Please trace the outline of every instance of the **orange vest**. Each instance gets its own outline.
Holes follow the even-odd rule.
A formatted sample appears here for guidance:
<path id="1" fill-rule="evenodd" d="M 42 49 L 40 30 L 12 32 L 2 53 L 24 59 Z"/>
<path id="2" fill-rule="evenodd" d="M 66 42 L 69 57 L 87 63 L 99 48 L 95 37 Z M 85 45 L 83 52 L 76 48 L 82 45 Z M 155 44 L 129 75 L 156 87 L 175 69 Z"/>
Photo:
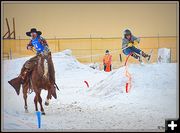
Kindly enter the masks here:
<path id="1" fill-rule="evenodd" d="M 111 65 L 112 61 L 112 55 L 108 54 L 106 54 L 103 58 L 103 62 L 104 64 L 108 64 Z"/>

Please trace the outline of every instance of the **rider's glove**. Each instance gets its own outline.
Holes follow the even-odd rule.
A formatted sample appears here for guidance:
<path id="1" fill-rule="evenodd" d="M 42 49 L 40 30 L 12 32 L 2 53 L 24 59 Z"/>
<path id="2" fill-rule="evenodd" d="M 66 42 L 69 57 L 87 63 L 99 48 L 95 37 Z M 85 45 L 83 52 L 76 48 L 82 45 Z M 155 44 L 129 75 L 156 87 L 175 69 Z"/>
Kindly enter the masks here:
<path id="1" fill-rule="evenodd" d="M 28 51 L 29 50 L 32 50 L 32 46 L 27 46 Z"/>
<path id="2" fill-rule="evenodd" d="M 135 40 L 133 45 L 138 45 L 139 41 L 138 43 L 138 40 Z"/>
<path id="3" fill-rule="evenodd" d="M 133 43 L 127 43 L 129 44 L 126 46 L 131 47 L 133 46 Z"/>

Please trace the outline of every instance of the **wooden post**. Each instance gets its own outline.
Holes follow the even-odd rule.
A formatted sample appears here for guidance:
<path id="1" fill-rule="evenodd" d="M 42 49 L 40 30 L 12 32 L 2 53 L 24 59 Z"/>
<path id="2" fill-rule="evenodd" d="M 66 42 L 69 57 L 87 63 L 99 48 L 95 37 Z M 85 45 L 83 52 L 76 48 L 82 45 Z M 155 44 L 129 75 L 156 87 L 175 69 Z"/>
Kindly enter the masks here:
<path id="1" fill-rule="evenodd" d="M 6 22 L 8 31 L 7 31 L 3 37 L 3 39 L 15 39 L 16 38 L 15 33 L 15 19 L 13 17 L 13 31 L 11 33 L 8 21 L 7 17 L 6 19 Z M 14 35 L 15 36 L 11 37 L 12 33 Z M 7 38 L 6 36 L 7 34 Z"/>
<path id="2" fill-rule="evenodd" d="M 159 48 L 159 32 L 158 34 L 158 50 Z"/>
<path id="3" fill-rule="evenodd" d="M 122 62 L 122 58 L 121 54 L 119 54 L 120 60 L 120 62 Z"/>
<path id="4" fill-rule="evenodd" d="M 14 40 L 16 38 L 15 29 L 15 19 L 13 17 L 13 28 L 14 38 L 13 36 Z"/>
<path id="5" fill-rule="evenodd" d="M 8 30 L 8 34 L 9 34 L 7 38 L 10 38 L 10 29 L 7 17 L 6 20 Z"/>
<path id="6" fill-rule="evenodd" d="M 9 40 L 10 36 L 10 29 L 7 17 L 6 20 L 6 22 L 8 30 L 3 37 L 4 39 L 7 34 L 9 35 L 7 37 Z"/>

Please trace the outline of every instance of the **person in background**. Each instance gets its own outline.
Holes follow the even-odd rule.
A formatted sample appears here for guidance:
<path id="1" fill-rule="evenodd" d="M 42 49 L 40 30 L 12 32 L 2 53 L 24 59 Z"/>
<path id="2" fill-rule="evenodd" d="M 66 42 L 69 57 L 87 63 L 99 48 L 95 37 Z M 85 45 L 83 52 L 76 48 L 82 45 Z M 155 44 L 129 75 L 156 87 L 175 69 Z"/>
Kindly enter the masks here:
<path id="1" fill-rule="evenodd" d="M 122 50 L 125 55 L 130 55 L 128 54 L 132 53 L 131 56 L 138 60 L 141 64 L 142 62 L 141 56 L 142 57 L 143 57 L 147 59 L 149 61 L 151 56 L 147 54 L 140 49 L 137 48 L 138 43 L 139 45 L 140 39 L 141 38 L 138 38 L 133 35 L 132 34 L 130 30 L 128 29 L 127 29 L 123 32 L 124 38 L 122 40 Z"/>
<path id="2" fill-rule="evenodd" d="M 109 51 L 108 49 L 107 51 L 106 49 L 105 54 L 103 58 L 104 71 L 106 72 L 110 72 L 112 69 L 112 56 Z"/>

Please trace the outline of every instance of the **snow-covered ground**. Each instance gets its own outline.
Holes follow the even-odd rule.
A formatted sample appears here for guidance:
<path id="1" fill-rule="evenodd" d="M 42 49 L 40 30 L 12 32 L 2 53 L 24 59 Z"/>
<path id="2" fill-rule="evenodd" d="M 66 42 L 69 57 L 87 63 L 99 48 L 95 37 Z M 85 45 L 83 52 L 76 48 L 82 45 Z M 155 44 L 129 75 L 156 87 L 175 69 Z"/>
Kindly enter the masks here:
<path id="1" fill-rule="evenodd" d="M 132 87 L 129 93 L 125 93 L 125 84 L 127 80 L 124 67 L 122 67 L 109 73 L 93 69 L 86 65 L 79 63 L 71 54 L 69 50 L 53 54 L 53 61 L 55 66 L 56 76 L 56 81 L 60 89 L 57 93 L 58 97 L 57 99 L 52 99 L 49 106 L 44 106 L 46 115 L 42 117 L 42 129 L 37 129 L 37 124 L 33 99 L 34 99 L 34 93 L 28 95 L 28 103 L 29 113 L 25 113 L 24 108 L 24 102 L 22 93 L 17 97 L 15 90 L 9 85 L 7 81 L 17 76 L 18 75 L 23 64 L 29 57 L 3 61 L 3 72 L 4 74 L 2 78 L 3 103 L 3 130 L 13 130 L 30 129 L 30 131 L 36 130 L 50 130 L 54 129 L 59 131 L 74 130 L 86 130 L 90 131 L 95 130 L 122 130 L 129 129 L 148 130 L 146 129 L 157 130 L 159 129 L 164 130 L 165 122 L 165 118 L 176 118 L 176 69 L 177 63 L 147 64 L 141 66 L 138 64 L 129 64 L 128 70 L 132 76 Z M 47 92 L 43 90 L 41 95 L 44 103 L 47 93 Z M 89 84 L 90 88 L 88 88 L 84 82 L 86 80 Z"/>

